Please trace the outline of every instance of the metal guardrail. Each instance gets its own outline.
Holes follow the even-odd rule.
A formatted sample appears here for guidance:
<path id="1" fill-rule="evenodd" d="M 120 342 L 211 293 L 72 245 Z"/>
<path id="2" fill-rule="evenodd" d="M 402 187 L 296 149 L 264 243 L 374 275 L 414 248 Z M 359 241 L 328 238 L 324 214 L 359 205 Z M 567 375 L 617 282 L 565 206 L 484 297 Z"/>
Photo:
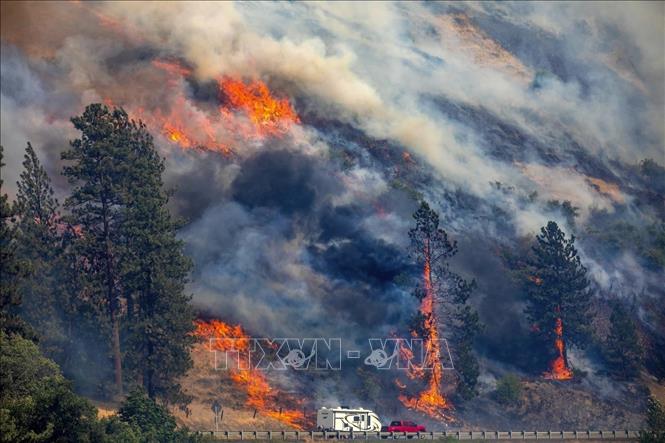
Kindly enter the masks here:
<path id="1" fill-rule="evenodd" d="M 250 430 L 248 431 L 196 431 L 196 435 L 210 436 L 222 440 L 315 440 L 338 439 L 391 439 L 402 438 L 430 440 L 448 439 L 463 440 L 637 440 L 640 436 L 640 431 L 631 431 L 627 430 L 593 431 L 589 430 L 583 431 L 451 431 L 429 432 L 384 432 L 362 431 L 264 431 Z"/>

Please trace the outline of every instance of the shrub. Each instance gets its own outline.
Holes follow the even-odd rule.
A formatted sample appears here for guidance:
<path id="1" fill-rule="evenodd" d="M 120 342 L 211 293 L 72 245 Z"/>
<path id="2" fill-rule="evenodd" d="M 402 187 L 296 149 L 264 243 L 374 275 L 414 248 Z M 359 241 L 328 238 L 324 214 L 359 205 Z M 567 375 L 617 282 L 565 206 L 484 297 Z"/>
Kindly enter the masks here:
<path id="1" fill-rule="evenodd" d="M 522 391 L 522 387 L 519 378 L 513 374 L 508 374 L 503 377 L 497 382 L 497 386 L 494 395 L 495 398 L 498 402 L 506 405 L 515 404 L 519 401 Z"/>

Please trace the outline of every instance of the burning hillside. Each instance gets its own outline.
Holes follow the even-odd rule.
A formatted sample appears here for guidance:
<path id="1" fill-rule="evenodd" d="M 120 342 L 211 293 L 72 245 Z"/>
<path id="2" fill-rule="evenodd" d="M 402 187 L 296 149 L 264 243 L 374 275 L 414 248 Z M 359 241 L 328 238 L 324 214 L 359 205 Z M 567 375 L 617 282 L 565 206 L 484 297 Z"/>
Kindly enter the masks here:
<path id="1" fill-rule="evenodd" d="M 246 406 L 265 416 L 269 417 L 282 423 L 293 429 L 302 429 L 308 423 L 304 415 L 301 401 L 291 398 L 270 385 L 265 375 L 258 369 L 254 369 L 249 361 L 250 339 L 243 330 L 240 325 L 232 326 L 218 320 L 203 321 L 199 319 L 196 323 L 195 335 L 207 341 L 209 351 L 223 353 L 227 364 L 231 380 L 236 384 L 237 388 L 246 394 Z M 291 410 L 283 405 L 295 405 Z M 215 354 L 215 359 L 219 358 Z"/>
<path id="2" fill-rule="evenodd" d="M 197 408 L 209 408 L 208 388 L 232 402 L 240 425 L 262 416 L 274 427 L 307 429 L 313 422 L 306 409 L 347 404 L 375 409 L 383 420 L 408 418 L 438 428 L 454 424 L 482 427 L 482 420 L 508 425 L 538 414 L 548 398 L 570 397 L 620 408 L 613 423 L 637 424 L 645 406 L 645 380 L 665 378 L 665 361 L 659 351 L 665 341 L 665 223 L 663 16 L 663 4 L 622 4 L 610 9 L 584 4 L 439 3 L 381 2 L 363 4 L 305 3 L 1 2 L 3 191 L 17 213 L 7 219 L 16 235 L 39 232 L 39 223 L 25 224 L 27 207 L 52 194 L 54 209 L 77 233 L 39 236 L 53 241 L 42 249 L 62 256 L 54 275 L 65 282 L 34 284 L 59 288 L 43 297 L 64 297 L 49 316 L 74 315 L 61 323 L 88 329 L 76 335 L 60 324 L 50 336 L 72 338 L 51 350 L 80 390 L 102 398 L 142 384 L 155 395 L 169 383 L 145 379 L 186 370 L 188 358 L 163 358 L 176 369 L 142 368 L 158 360 L 144 354 L 163 348 L 149 343 L 147 321 L 179 302 L 178 314 L 218 319 L 196 322 L 196 364 L 204 358 L 203 344 L 242 363 L 249 356 L 248 335 L 296 340 L 304 357 L 312 340 L 340 343 L 336 357 L 319 368 L 294 368 L 278 373 L 260 369 L 229 370 L 218 380 L 198 366 L 193 371 Z M 30 184 L 52 183 L 53 189 L 25 199 L 25 141 L 35 147 Z M 183 332 L 173 346 L 186 351 L 191 318 L 167 324 Z M 388 349 L 396 338 L 423 339 L 423 360 L 411 346 Z M 34 272 L 46 269 L 19 247 Z M 502 404 L 501 387 L 506 387 L 514 404 Z M 48 306 L 27 289 L 25 300 Z M 364 361 L 374 350 L 381 359 Z M 19 315 L 35 313 L 23 306 Z"/>
<path id="3" fill-rule="evenodd" d="M 174 95 L 167 113 L 160 109 L 149 112 L 142 107 L 135 109 L 136 117 L 144 121 L 151 128 L 162 134 L 166 139 L 184 149 L 196 148 L 218 152 L 230 156 L 233 151 L 231 146 L 237 143 L 238 137 L 246 142 L 262 140 L 268 137 L 280 137 L 285 135 L 293 124 L 299 124 L 299 119 L 288 99 L 276 99 L 262 80 L 245 81 L 228 77 L 221 77 L 215 80 L 218 90 L 219 107 L 208 110 L 192 104 L 178 89 L 179 83 L 194 75 L 190 69 L 176 62 L 154 60 L 152 65 L 168 74 L 167 89 L 172 90 Z M 107 99 L 108 103 L 114 103 L 112 99 Z"/>

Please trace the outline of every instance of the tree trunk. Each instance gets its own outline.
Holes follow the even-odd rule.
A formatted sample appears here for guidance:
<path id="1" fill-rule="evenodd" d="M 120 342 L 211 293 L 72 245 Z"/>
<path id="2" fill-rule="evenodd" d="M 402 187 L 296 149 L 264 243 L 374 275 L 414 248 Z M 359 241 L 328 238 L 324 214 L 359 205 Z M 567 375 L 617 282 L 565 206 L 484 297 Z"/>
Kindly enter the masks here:
<path id="1" fill-rule="evenodd" d="M 116 389 L 118 394 L 123 395 L 122 370 L 121 354 L 120 343 L 119 320 L 117 314 L 113 314 L 113 328 L 112 332 L 113 336 L 113 350 L 114 370 Z"/>
<path id="2" fill-rule="evenodd" d="M 120 343 L 120 330 L 119 319 L 120 305 L 119 300 L 115 295 L 113 267 L 112 264 L 113 257 L 111 245 L 108 206 L 106 198 L 102 196 L 102 203 L 103 231 L 105 243 L 104 257 L 105 261 L 106 285 L 107 297 L 112 325 L 112 349 L 114 364 L 114 375 L 117 394 L 123 395 L 121 350 Z"/>

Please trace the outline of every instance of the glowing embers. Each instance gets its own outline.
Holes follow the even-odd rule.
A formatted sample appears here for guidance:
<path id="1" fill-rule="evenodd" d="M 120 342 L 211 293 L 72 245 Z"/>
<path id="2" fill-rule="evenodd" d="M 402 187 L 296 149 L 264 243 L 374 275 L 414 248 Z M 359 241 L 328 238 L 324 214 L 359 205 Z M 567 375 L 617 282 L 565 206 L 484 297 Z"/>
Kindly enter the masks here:
<path id="1" fill-rule="evenodd" d="M 285 403 L 301 405 L 301 402 L 271 386 L 261 370 L 249 367 L 244 362 L 248 361 L 248 354 L 250 350 L 250 338 L 245 332 L 240 325 L 233 326 L 218 320 L 203 321 L 197 319 L 194 335 L 209 341 L 211 350 L 223 352 L 232 351 L 227 353 L 227 358 L 235 358 L 236 362 L 229 362 L 228 368 L 231 379 L 237 387 L 245 392 L 247 397 L 245 402 L 248 407 L 253 408 L 263 415 L 279 421 L 294 429 L 303 429 L 306 422 L 302 409 L 290 409 L 278 406 Z"/>

